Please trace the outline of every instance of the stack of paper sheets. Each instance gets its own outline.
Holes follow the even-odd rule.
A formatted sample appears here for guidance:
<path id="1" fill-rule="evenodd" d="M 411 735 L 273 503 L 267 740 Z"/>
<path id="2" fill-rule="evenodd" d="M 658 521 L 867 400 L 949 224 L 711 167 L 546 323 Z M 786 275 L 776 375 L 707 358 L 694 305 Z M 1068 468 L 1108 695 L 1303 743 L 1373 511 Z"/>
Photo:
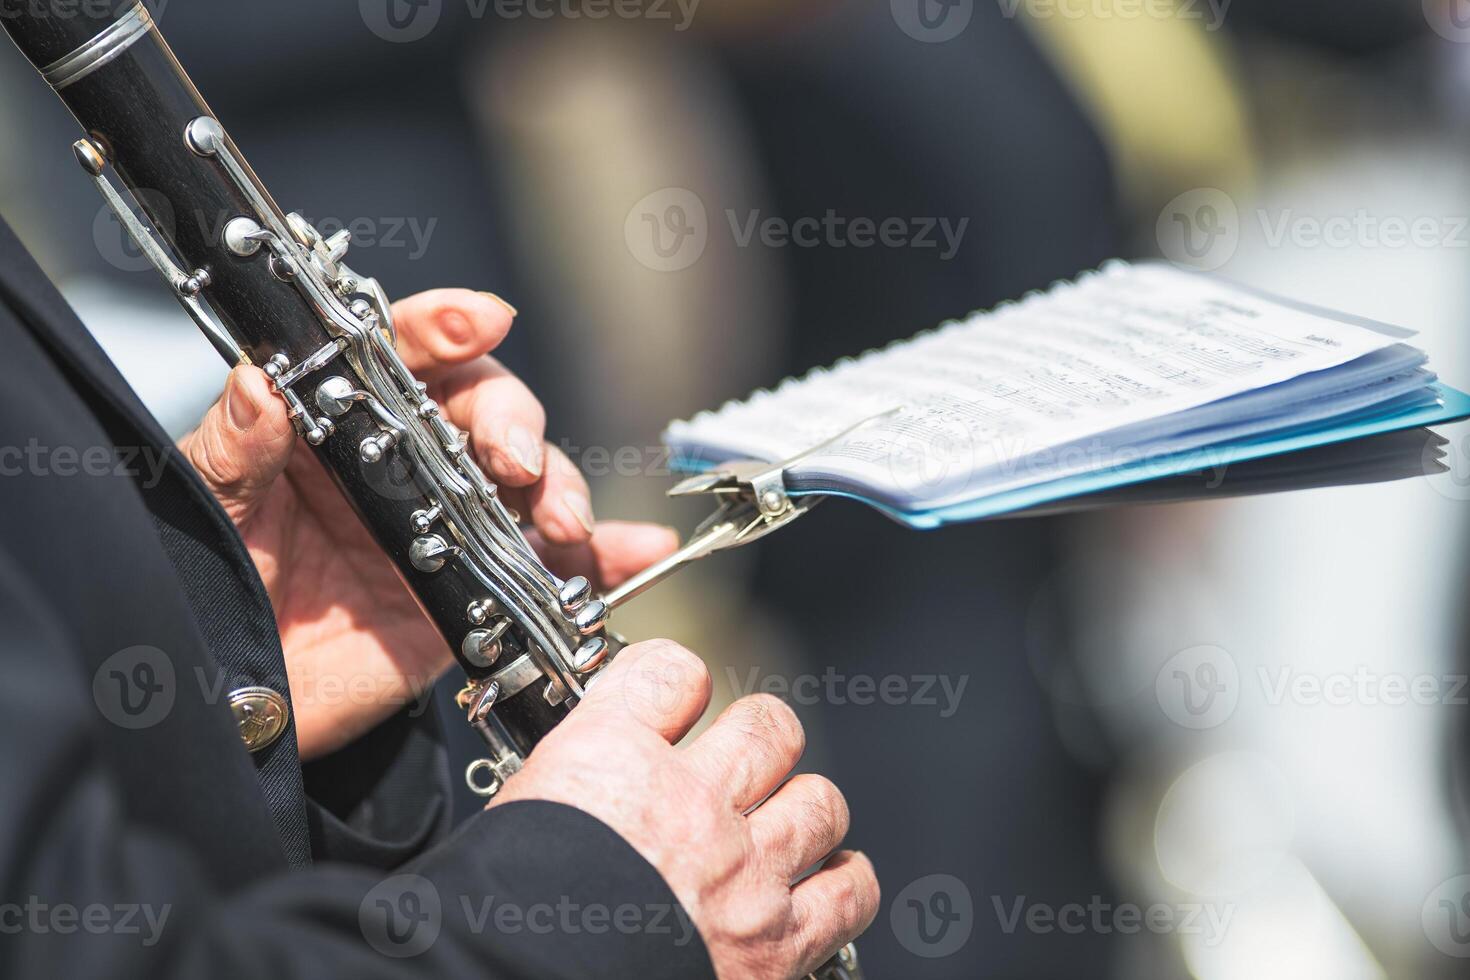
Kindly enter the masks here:
<path id="1" fill-rule="evenodd" d="M 854 496 L 920 528 L 1020 511 L 1126 500 L 1161 500 L 1400 477 L 1439 469 L 1439 442 L 1423 432 L 1350 451 L 1314 454 L 1244 467 L 1243 463 L 1470 416 L 1470 397 L 1438 383 L 1423 352 L 1404 342 L 1409 331 L 1270 297 L 1218 279 L 1157 264 L 1113 264 L 1098 272 L 811 373 L 669 427 L 664 437 L 682 468 L 699 470 L 736 457 L 785 462 L 791 491 Z"/>

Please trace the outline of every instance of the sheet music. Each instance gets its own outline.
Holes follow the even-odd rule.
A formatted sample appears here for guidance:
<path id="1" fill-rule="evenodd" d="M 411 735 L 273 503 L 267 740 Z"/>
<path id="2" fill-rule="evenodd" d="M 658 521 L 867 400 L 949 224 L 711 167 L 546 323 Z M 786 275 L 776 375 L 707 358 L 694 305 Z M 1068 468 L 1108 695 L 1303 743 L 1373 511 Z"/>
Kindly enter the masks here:
<path id="1" fill-rule="evenodd" d="M 1412 370 L 1424 357 L 1387 335 L 1339 318 L 1272 301 L 1217 280 L 1161 265 L 1115 266 L 1101 272 L 861 356 L 671 426 L 664 438 L 673 447 L 718 459 L 742 456 L 776 461 L 789 458 L 866 418 L 890 412 L 790 469 L 793 486 L 846 488 L 903 507 L 927 506 L 1116 464 L 1121 452 L 1138 452 L 1140 433 L 1179 435 L 1190 410 L 1252 392 L 1239 406 L 1257 419 L 1281 415 L 1305 397 L 1333 396 L 1331 376 L 1284 384 L 1386 350 L 1379 379 Z M 1377 379 L 1359 377 L 1338 386 L 1343 394 Z M 1214 421 L 1241 431 L 1241 418 Z M 1107 434 L 1132 434 L 1122 443 Z"/>

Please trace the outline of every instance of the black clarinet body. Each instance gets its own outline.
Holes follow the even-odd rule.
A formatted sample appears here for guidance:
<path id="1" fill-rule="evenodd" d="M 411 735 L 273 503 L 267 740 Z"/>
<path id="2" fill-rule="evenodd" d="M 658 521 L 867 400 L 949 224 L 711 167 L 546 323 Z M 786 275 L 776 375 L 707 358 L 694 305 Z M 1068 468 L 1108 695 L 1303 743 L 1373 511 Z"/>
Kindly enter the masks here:
<path id="1" fill-rule="evenodd" d="M 304 218 L 279 208 L 182 69 L 141 0 L 0 0 L 0 23 L 75 116 L 86 135 L 72 146 L 76 160 L 196 323 L 229 363 L 260 365 L 287 404 L 297 432 L 310 445 L 439 631 L 469 680 L 458 701 L 488 749 L 465 773 L 472 790 L 491 797 L 519 767 L 538 741 L 564 718 L 623 643 L 607 626 L 609 610 L 689 561 L 767 533 L 800 515 L 817 500 L 789 501 L 762 471 L 735 491 L 716 480 L 694 480 L 726 503 L 679 552 L 600 598 L 581 576 L 562 581 L 544 567 L 475 461 L 465 436 L 446 420 L 396 354 L 390 305 L 380 284 L 346 266 L 347 232 L 324 238 Z M 856 980 L 862 976 L 851 944 L 812 974 L 813 980 Z"/>
<path id="2" fill-rule="evenodd" d="M 303 218 L 281 211 L 201 97 L 141 3 L 129 0 L 108 4 L 39 0 L 0 0 L 4 28 L 79 121 L 86 137 L 73 147 L 79 161 L 209 338 L 229 362 L 262 366 L 290 407 L 294 422 L 434 623 L 470 680 L 460 701 L 491 750 L 468 774 L 473 787 L 494 792 L 544 734 L 562 719 L 617 643 L 605 630 L 606 609 L 582 578 L 562 582 L 543 567 L 473 459 L 463 436 L 440 413 L 394 353 L 391 314 L 382 288 L 344 265 L 346 232 L 324 240 Z"/>

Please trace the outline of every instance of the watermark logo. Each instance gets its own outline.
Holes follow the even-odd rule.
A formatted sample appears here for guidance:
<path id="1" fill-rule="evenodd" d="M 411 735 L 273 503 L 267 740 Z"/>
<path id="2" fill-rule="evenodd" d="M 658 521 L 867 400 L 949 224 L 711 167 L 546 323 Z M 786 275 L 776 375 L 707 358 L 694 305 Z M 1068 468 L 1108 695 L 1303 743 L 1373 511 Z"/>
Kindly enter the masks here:
<path id="1" fill-rule="evenodd" d="M 1202 645 L 1186 649 L 1169 658 L 1157 674 L 1155 684 L 1156 699 L 1161 709 L 1169 720 L 1182 727 L 1199 730 L 1217 727 L 1233 715 L 1239 700 L 1241 687 L 1238 668 L 1233 656 L 1218 646 Z"/>
<path id="2" fill-rule="evenodd" d="M 1114 903 L 1094 894 L 1087 902 L 1068 902 L 1060 905 L 1031 901 L 1023 894 L 1008 901 L 999 896 L 991 896 L 991 902 L 1001 933 L 1012 935 L 1021 930 L 1038 935 L 1054 934 L 1079 935 L 1084 933 L 1133 935 L 1146 931 L 1159 935 L 1200 936 L 1207 947 L 1214 947 L 1224 940 L 1235 911 L 1235 906 L 1198 903 L 1169 904 L 1155 903 L 1145 907 L 1131 902 Z"/>
<path id="3" fill-rule="evenodd" d="M 416 957 L 429 949 L 437 938 L 442 927 L 443 915 L 441 898 L 433 883 L 420 875 L 402 874 L 390 877 L 380 882 L 367 893 L 359 907 L 359 926 L 369 945 L 383 955 L 398 958 Z"/>
<path id="4" fill-rule="evenodd" d="M 1301 707 L 1398 706 L 1464 706 L 1470 703 L 1465 691 L 1470 678 L 1462 674 L 1407 674 L 1395 672 L 1378 672 L 1360 664 L 1352 672 L 1340 671 L 1323 674 L 1300 672 L 1288 664 L 1272 670 L 1263 665 L 1256 668 L 1267 705 L 1275 707 L 1287 703 Z"/>
<path id="5" fill-rule="evenodd" d="M 101 258 L 109 265 L 123 272 L 131 273 L 154 269 L 151 261 L 109 205 L 102 204 L 95 215 L 92 228 L 93 241 Z M 147 216 L 147 221 L 168 239 L 172 237 L 176 227 L 175 211 L 167 196 L 153 189 L 142 188 L 134 191 L 134 195 Z"/>
<path id="6" fill-rule="evenodd" d="M 763 673 L 759 666 L 751 666 L 742 677 L 738 667 L 726 666 L 726 678 L 731 690 L 738 698 L 757 693 L 769 694 L 791 704 L 806 706 L 821 704 L 864 707 L 878 705 L 897 707 L 909 706 L 936 709 L 940 718 L 950 718 L 957 712 L 969 680 L 969 675 L 927 674 L 873 676 L 868 674 L 846 674 L 829 665 L 822 674 L 802 674 L 791 676 L 775 673 Z"/>
<path id="7" fill-rule="evenodd" d="M 1233 199 L 1223 191 L 1215 188 L 1197 188 L 1177 196 L 1163 208 L 1156 223 L 1156 237 L 1162 254 L 1170 261 L 1183 268 L 1209 271 L 1218 269 L 1230 261 L 1239 246 L 1241 225 L 1238 209 Z"/>
<path id="8" fill-rule="evenodd" d="M 53 903 L 31 894 L 24 903 L 0 903 L 0 934 L 69 935 L 80 932 L 95 935 L 137 936 L 141 946 L 147 948 L 157 945 L 172 909 L 171 903 L 156 906 L 146 903 L 89 904 L 81 906 L 66 902 Z"/>
<path id="9" fill-rule="evenodd" d="M 146 729 L 164 720 L 172 709 L 177 692 L 175 671 L 171 660 L 163 650 L 141 644 L 118 651 L 103 661 L 94 674 L 92 686 L 93 698 L 104 718 L 121 728 L 132 730 Z"/>
<path id="10" fill-rule="evenodd" d="M 906 950 L 921 958 L 936 959 L 952 955 L 964 947 L 970 938 L 974 924 L 974 907 L 972 895 L 964 882 L 952 874 L 932 874 L 914 881 L 897 894 L 890 907 L 890 924 L 896 938 Z"/>
<path id="11" fill-rule="evenodd" d="M 671 25 L 674 32 L 684 32 L 691 27 L 701 0 L 464 0 L 465 14 L 472 20 L 482 20 L 489 17 L 507 21 L 526 19 L 542 21 L 557 19 L 572 21 L 617 19 L 659 22 Z M 392 43 L 409 43 L 427 37 L 441 23 L 444 0 L 359 0 L 360 12 L 365 25 L 377 36 Z"/>
<path id="12" fill-rule="evenodd" d="M 1161 212 L 1155 230 L 1161 253 L 1174 264 L 1186 269 L 1210 271 L 1224 266 L 1234 257 L 1249 223 L 1253 241 L 1271 250 L 1289 247 L 1300 251 L 1314 249 L 1396 251 L 1411 249 L 1470 249 L 1470 215 L 1380 214 L 1364 208 L 1334 213 L 1312 213 L 1293 208 L 1258 208 L 1244 216 L 1229 194 L 1214 188 L 1198 188 L 1177 196 Z"/>
<path id="13" fill-rule="evenodd" d="M 459 905 L 469 931 L 477 935 L 493 929 L 497 934 L 508 935 L 527 933 L 535 935 L 604 935 L 609 934 L 670 936 L 677 947 L 688 946 L 697 936 L 696 927 L 682 907 L 662 903 L 606 905 L 601 903 L 583 904 L 563 894 L 554 904 L 546 902 L 523 905 L 498 900 L 492 894 L 474 899 L 461 895 Z"/>
<path id="14" fill-rule="evenodd" d="M 1243 694 L 1258 687 L 1260 705 L 1271 708 L 1289 706 L 1306 709 L 1326 709 L 1355 707 L 1458 706 L 1470 705 L 1470 675 L 1421 673 L 1381 672 L 1361 663 L 1350 670 L 1323 672 L 1302 671 L 1291 664 L 1256 665 L 1253 683 L 1239 673 L 1237 663 L 1228 652 L 1217 646 L 1194 646 L 1171 657 L 1156 676 L 1156 697 L 1167 718 L 1184 728 L 1199 729 L 1214 728 L 1231 718 Z"/>
<path id="15" fill-rule="evenodd" d="M 179 674 L 166 652 L 151 646 L 135 646 L 114 653 L 98 667 L 93 678 L 93 698 L 104 718 L 128 730 L 155 726 L 169 714 L 180 697 L 208 705 L 228 704 L 232 695 L 242 689 L 264 686 L 283 692 L 288 687 L 283 677 L 261 677 L 254 674 L 214 671 L 199 663 Z M 418 717 L 430 706 L 437 677 L 433 672 L 405 675 L 398 672 L 336 671 L 308 671 L 294 672 L 289 687 L 296 707 L 345 705 L 368 706 L 395 705 L 406 709 L 411 717 Z"/>
<path id="16" fill-rule="evenodd" d="M 366 484 L 381 497 L 394 501 L 423 500 L 426 496 L 425 491 L 418 485 L 417 476 L 419 465 L 416 455 L 410 452 L 388 452 L 381 458 L 372 462 L 359 458 L 358 466 Z"/>
<path id="17" fill-rule="evenodd" d="M 1433 30 L 1442 37 L 1455 43 L 1470 43 L 1470 0 L 1423 0 L 1423 7 L 1425 18 Z"/>
<path id="18" fill-rule="evenodd" d="M 874 248 L 932 250 L 940 261 L 950 261 L 958 253 L 971 219 L 967 218 L 889 216 L 881 218 L 845 215 L 829 208 L 822 213 L 790 217 L 768 214 L 759 209 L 726 208 L 722 213 L 733 247 L 861 249 Z M 635 204 L 625 217 L 624 236 L 629 251 L 642 265 L 660 272 L 675 272 L 689 267 L 699 260 L 715 230 L 703 199 L 686 188 L 670 187 L 651 193 Z"/>
<path id="19" fill-rule="evenodd" d="M 105 446 L 47 445 L 32 437 L 24 446 L 0 444 L 0 477 L 28 476 L 59 479 L 111 477 L 136 480 L 144 489 L 153 489 L 161 483 L 169 465 L 169 456 L 162 450 L 148 446 Z"/>
<path id="20" fill-rule="evenodd" d="M 116 0 L 0 0 L 0 21 L 25 16 L 37 19 L 49 19 L 64 21 L 84 17 L 92 21 L 98 21 L 109 17 L 117 11 Z M 153 21 L 160 22 L 171 0 L 148 0 L 145 4 Z"/>
<path id="21" fill-rule="evenodd" d="M 630 668 L 634 675 L 623 681 L 622 696 L 631 714 L 642 723 L 651 727 L 660 727 L 684 698 L 686 692 L 702 684 L 704 668 L 693 655 L 666 641 L 650 641 L 658 647 L 643 654 Z"/>
<path id="22" fill-rule="evenodd" d="M 950 261 L 958 252 L 970 222 L 969 218 L 887 216 L 881 219 L 864 216 L 846 216 L 829 207 L 821 216 L 807 215 L 791 219 L 778 215 L 766 215 L 758 208 L 741 215 L 736 209 L 725 209 L 724 214 L 735 246 L 746 249 L 756 242 L 767 248 L 848 248 L 927 249 L 936 251 L 939 261 Z"/>
<path id="23" fill-rule="evenodd" d="M 359 9 L 363 22 L 373 34 L 386 41 L 393 43 L 408 43 L 420 40 L 429 35 L 437 25 L 443 12 L 443 0 L 359 0 Z"/>
<path id="24" fill-rule="evenodd" d="M 1422 456 L 1423 469 L 1428 476 L 1428 484 L 1437 493 L 1451 500 L 1462 501 L 1470 500 L 1470 433 L 1464 433 L 1462 429 L 1460 434 L 1443 442 L 1432 439 L 1426 442 Z"/>
<path id="25" fill-rule="evenodd" d="M 1460 875 L 1443 882 L 1426 897 L 1421 910 L 1421 924 L 1428 939 L 1436 949 L 1448 956 L 1459 958 L 1470 958 L 1470 875 Z"/>
<path id="26" fill-rule="evenodd" d="M 702 257 L 709 240 L 709 223 L 705 205 L 699 196 L 687 188 L 669 187 L 655 191 L 641 199 L 630 209 L 625 220 L 624 231 L 626 245 L 636 260 L 649 269 L 662 272 L 674 272 L 689 268 Z"/>
<path id="27" fill-rule="evenodd" d="M 440 218 L 398 215 L 364 216 L 345 218 L 326 216 L 308 220 L 325 239 L 346 230 L 352 247 L 404 251 L 409 262 L 426 258 Z M 176 212 L 171 202 L 161 193 L 147 189 L 136 192 L 149 225 L 166 241 L 176 241 L 180 230 L 195 231 L 207 241 L 220 241 L 229 222 L 239 215 L 233 210 L 210 211 L 195 209 Z M 152 262 L 108 204 L 102 204 L 95 215 L 92 229 L 94 243 L 101 258 L 114 268 L 129 273 L 153 270 Z"/>
<path id="28" fill-rule="evenodd" d="M 1202 23 L 1205 32 L 1214 33 L 1223 27 L 1233 0 L 998 0 L 1003 18 L 1013 19 L 1023 12 L 1029 19 L 1040 20 L 1059 19 L 1073 21 L 1088 20 L 1097 22 L 1152 20 L 1174 20 Z"/>
<path id="29" fill-rule="evenodd" d="M 557 444 L 575 471 L 589 478 L 617 477 L 625 479 L 641 477 L 648 477 L 664 480 L 676 475 L 672 449 L 663 445 L 623 445 L 614 447 L 605 445 L 580 445 L 562 437 Z"/>
<path id="30" fill-rule="evenodd" d="M 389 957 L 408 958 L 421 955 L 435 943 L 447 918 L 463 931 L 473 934 L 560 936 L 617 934 L 667 936 L 680 948 L 696 941 L 697 929 L 682 907 L 663 903 L 609 905 L 581 902 L 566 894 L 554 900 L 526 905 L 501 899 L 493 894 L 449 896 L 447 902 L 431 881 L 417 874 L 399 874 L 381 881 L 367 893 L 359 907 L 359 926 L 370 947 Z"/>
<path id="31" fill-rule="evenodd" d="M 325 216 L 315 219 L 305 216 L 323 238 L 329 238 L 342 230 L 348 231 L 352 248 L 404 250 L 409 261 L 417 261 L 426 256 L 439 221 L 438 217 L 385 215 L 344 218 Z M 222 238 L 225 220 L 216 219 L 213 226 L 217 231 L 215 238 Z"/>
<path id="32" fill-rule="evenodd" d="M 1315 215 L 1300 213 L 1290 207 L 1275 211 L 1260 209 L 1256 212 L 1264 242 L 1268 248 L 1275 249 L 1288 245 L 1300 249 L 1320 248 L 1389 250 L 1445 248 L 1464 249 L 1470 246 L 1470 216 L 1380 215 L 1361 207 L 1350 214 Z"/>
<path id="33" fill-rule="evenodd" d="M 891 13 L 897 26 L 910 38 L 925 43 L 941 43 L 954 39 L 964 32 L 973 17 L 975 0 L 890 0 Z"/>
<path id="34" fill-rule="evenodd" d="M 893 483 L 906 493 L 921 497 L 939 494 L 942 488 L 944 497 L 959 493 L 965 487 L 947 485 L 958 475 L 971 472 L 976 461 L 976 450 L 973 430 L 964 422 L 937 411 L 921 410 L 917 412 L 907 410 L 896 417 L 882 422 L 882 438 L 886 443 L 886 465 Z M 861 444 L 864 436 L 861 430 L 847 441 Z"/>

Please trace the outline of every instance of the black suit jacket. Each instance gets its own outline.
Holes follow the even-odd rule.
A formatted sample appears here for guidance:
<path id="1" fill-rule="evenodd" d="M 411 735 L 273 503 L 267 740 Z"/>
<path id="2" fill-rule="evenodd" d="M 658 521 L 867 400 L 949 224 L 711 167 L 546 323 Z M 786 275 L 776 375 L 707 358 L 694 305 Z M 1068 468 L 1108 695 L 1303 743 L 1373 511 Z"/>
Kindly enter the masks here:
<path id="1" fill-rule="evenodd" d="M 574 808 L 544 802 L 521 802 L 476 815 L 448 837 L 448 769 L 433 716 L 406 710 L 351 747 L 303 768 L 292 729 L 255 756 L 246 751 L 227 703 L 229 692 L 257 684 L 290 696 L 270 601 L 229 519 L 4 224 L 0 223 L 0 773 L 0 974 L 6 977 L 595 977 L 692 977 L 713 973 L 702 941 L 659 874 L 607 826 Z"/>

